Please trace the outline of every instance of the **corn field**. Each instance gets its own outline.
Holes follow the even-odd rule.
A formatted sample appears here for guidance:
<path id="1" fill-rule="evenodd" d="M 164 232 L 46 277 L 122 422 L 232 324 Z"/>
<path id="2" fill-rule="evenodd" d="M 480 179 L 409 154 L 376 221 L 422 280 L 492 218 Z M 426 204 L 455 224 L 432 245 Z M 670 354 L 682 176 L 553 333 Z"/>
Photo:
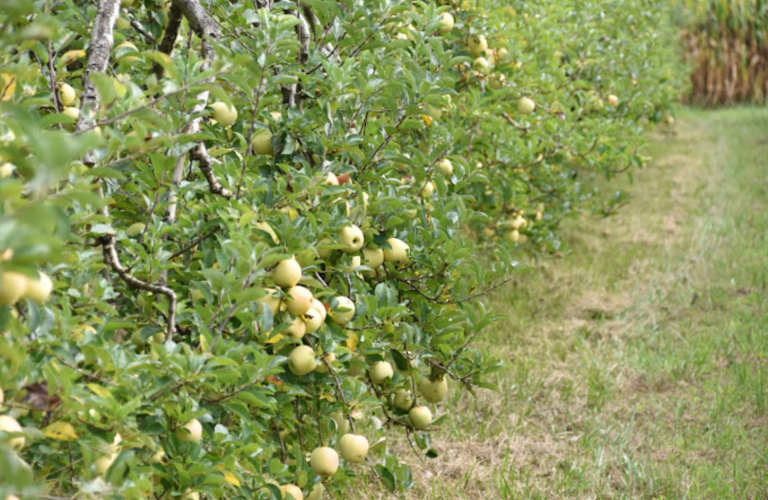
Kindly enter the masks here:
<path id="1" fill-rule="evenodd" d="M 691 78 L 692 86 L 688 101 L 692 103 L 707 106 L 750 102 L 755 103 L 768 103 L 768 0 L 688 0 L 686 4 L 689 21 L 683 35 L 688 62 L 693 66 Z"/>

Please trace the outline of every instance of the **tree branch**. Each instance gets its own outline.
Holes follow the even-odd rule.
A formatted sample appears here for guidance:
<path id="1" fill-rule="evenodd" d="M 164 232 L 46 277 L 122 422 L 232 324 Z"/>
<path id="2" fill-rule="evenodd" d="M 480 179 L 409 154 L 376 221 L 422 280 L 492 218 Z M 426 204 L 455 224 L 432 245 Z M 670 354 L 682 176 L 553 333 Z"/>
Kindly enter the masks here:
<path id="1" fill-rule="evenodd" d="M 158 49 L 161 52 L 170 56 L 173 50 L 174 45 L 178 36 L 182 20 L 182 12 L 180 8 L 176 3 L 172 3 L 168 12 L 168 18 L 164 34 Z M 155 75 L 158 80 L 162 79 L 164 73 L 164 69 L 160 64 L 155 63 L 152 68 L 151 72 Z"/>

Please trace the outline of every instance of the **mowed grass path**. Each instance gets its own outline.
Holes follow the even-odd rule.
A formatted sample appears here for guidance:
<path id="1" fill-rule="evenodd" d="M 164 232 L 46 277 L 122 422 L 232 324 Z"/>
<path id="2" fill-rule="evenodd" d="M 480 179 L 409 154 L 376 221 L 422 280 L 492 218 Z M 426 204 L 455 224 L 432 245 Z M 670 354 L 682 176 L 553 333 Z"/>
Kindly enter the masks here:
<path id="1" fill-rule="evenodd" d="M 452 412 L 447 424 L 432 437 L 440 456 L 432 460 L 408 457 L 420 485 L 407 495 L 412 498 L 460 499 L 768 499 L 768 110 L 742 108 L 715 112 L 686 111 L 671 134 L 655 136 L 650 153 L 654 161 L 634 178 L 632 202 L 612 218 L 572 220 L 563 228 L 574 253 L 564 258 L 539 262 L 536 268 L 488 299 L 488 303 L 510 320 L 489 330 L 483 342 L 508 364 L 497 380 L 503 392 L 482 391 L 477 398 L 454 391 L 446 406 Z"/>

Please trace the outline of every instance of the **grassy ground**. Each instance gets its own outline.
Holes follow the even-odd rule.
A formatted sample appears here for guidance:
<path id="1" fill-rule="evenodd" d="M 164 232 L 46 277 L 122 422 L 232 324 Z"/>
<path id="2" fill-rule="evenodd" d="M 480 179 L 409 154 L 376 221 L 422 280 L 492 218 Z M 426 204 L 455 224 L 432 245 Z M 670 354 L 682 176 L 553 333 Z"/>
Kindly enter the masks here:
<path id="1" fill-rule="evenodd" d="M 612 219 L 572 221 L 564 230 L 574 252 L 565 258 L 546 262 L 488 300 L 498 311 L 509 315 L 509 322 L 488 333 L 485 341 L 509 364 L 500 378 L 501 394 L 482 392 L 477 399 L 456 393 L 446 406 L 452 410 L 451 422 L 432 437 L 440 456 L 432 461 L 410 458 L 419 486 L 408 495 L 413 498 L 453 499 L 768 499 L 768 109 L 735 109 L 717 112 L 686 112 L 673 135 L 656 137 L 650 153 L 655 160 L 635 178 L 633 202 Z"/>

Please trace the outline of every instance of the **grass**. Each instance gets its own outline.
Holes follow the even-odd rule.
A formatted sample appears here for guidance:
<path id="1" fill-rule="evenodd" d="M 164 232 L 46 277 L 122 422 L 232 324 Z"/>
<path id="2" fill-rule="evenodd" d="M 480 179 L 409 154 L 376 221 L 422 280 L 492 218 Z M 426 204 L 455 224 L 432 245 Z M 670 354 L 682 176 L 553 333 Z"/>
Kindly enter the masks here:
<path id="1" fill-rule="evenodd" d="M 768 109 L 743 108 L 714 112 L 686 111 L 674 134 L 654 138 L 651 165 L 635 177 L 633 202 L 612 218 L 574 220 L 563 229 L 574 252 L 566 258 L 539 262 L 536 269 L 488 299 L 489 304 L 509 317 L 509 322 L 489 331 L 484 341 L 508 363 L 498 380 L 503 393 L 481 392 L 477 398 L 455 392 L 446 405 L 452 418 L 431 440 L 441 456 L 430 461 L 409 457 L 418 485 L 408 497 L 438 499 L 768 499 L 768 200 Z"/>

